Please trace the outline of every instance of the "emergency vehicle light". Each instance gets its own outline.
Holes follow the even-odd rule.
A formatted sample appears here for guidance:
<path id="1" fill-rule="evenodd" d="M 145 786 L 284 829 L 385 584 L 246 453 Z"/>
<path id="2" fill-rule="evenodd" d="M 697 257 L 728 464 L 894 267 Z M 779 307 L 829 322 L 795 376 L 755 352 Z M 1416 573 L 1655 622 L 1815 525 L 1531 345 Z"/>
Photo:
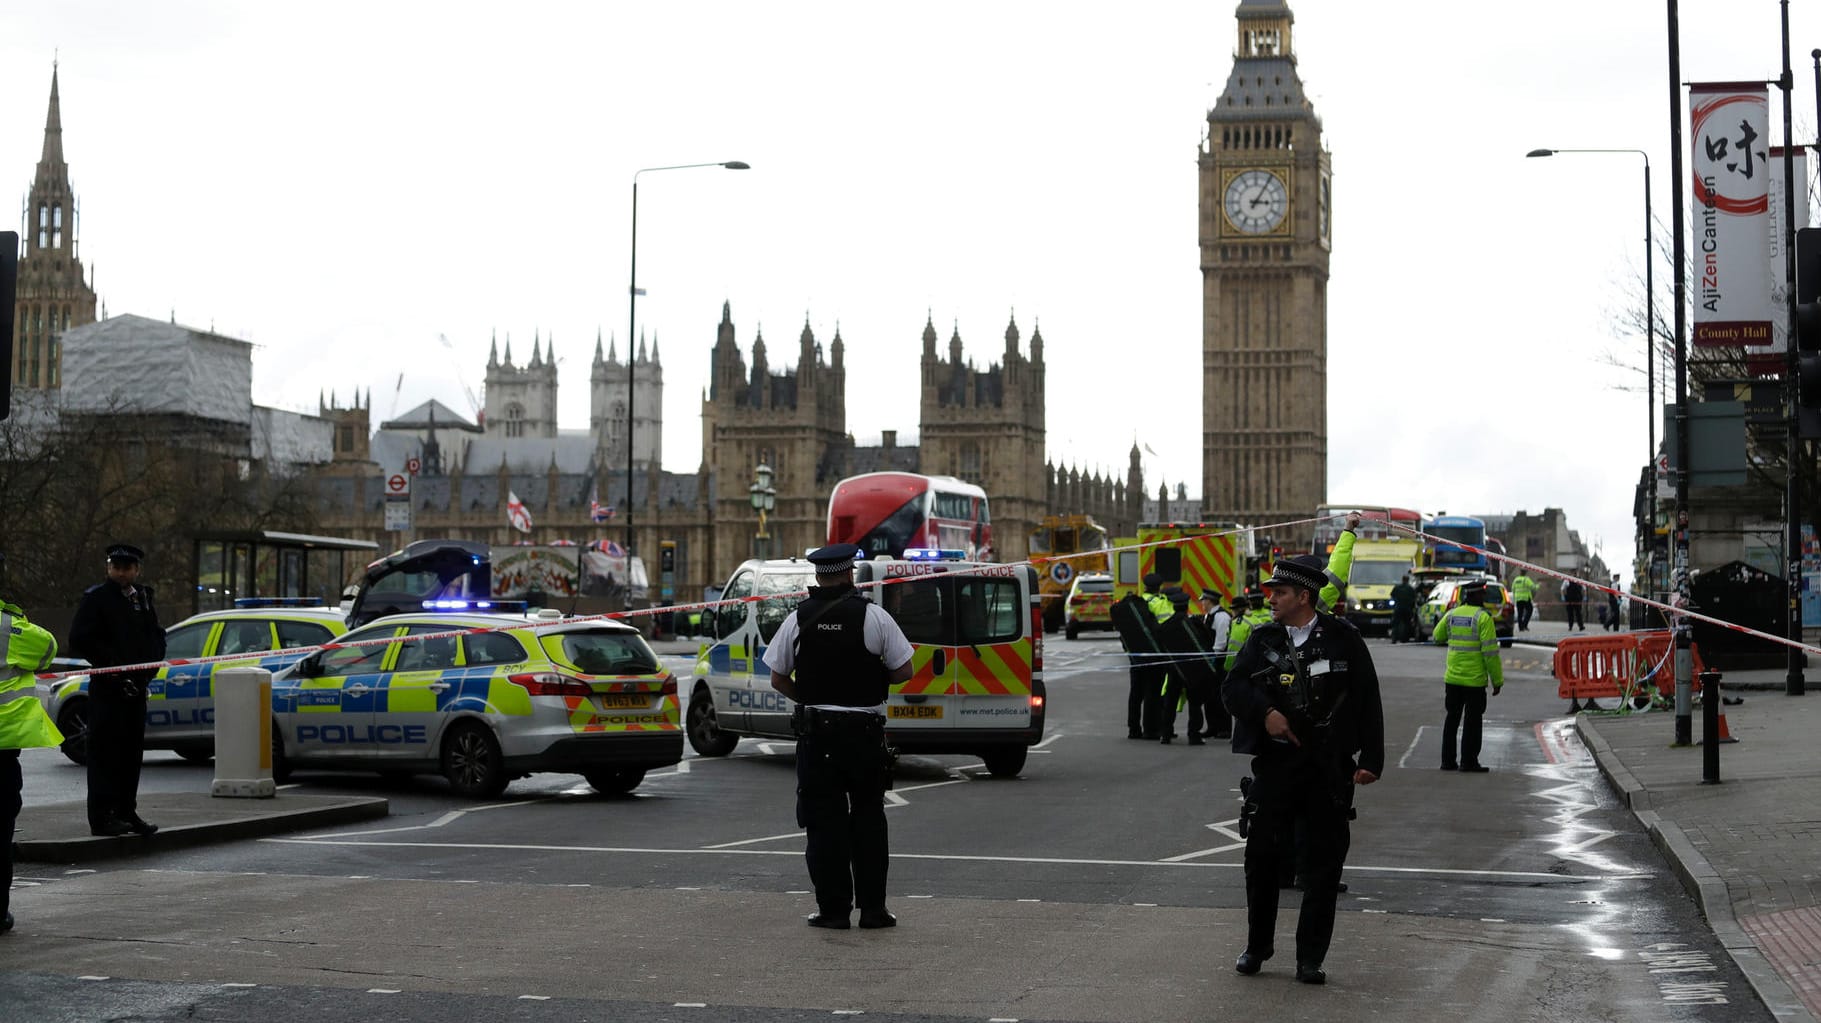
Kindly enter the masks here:
<path id="1" fill-rule="evenodd" d="M 965 551 L 958 549 L 924 548 L 906 548 L 903 554 L 904 560 L 921 561 L 950 560 L 955 561 L 963 560 L 965 556 Z"/>
<path id="2" fill-rule="evenodd" d="M 235 598 L 234 603 L 235 608 L 296 607 L 323 607 L 323 601 L 316 597 L 265 597 L 261 598 Z"/>

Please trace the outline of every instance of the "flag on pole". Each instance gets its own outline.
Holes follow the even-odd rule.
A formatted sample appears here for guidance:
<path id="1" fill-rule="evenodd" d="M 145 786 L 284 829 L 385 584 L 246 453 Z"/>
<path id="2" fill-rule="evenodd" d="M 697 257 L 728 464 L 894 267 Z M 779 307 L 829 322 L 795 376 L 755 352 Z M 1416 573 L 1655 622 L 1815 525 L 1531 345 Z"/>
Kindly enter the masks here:
<path id="1" fill-rule="evenodd" d="M 590 504 L 590 519 L 596 523 L 603 523 L 613 518 L 615 514 L 615 509 L 612 505 L 604 506 L 598 501 L 598 486 L 591 495 Z"/>
<path id="2" fill-rule="evenodd" d="M 510 525 L 524 533 L 530 533 L 533 524 L 531 515 L 514 491 L 508 491 L 507 517 Z"/>

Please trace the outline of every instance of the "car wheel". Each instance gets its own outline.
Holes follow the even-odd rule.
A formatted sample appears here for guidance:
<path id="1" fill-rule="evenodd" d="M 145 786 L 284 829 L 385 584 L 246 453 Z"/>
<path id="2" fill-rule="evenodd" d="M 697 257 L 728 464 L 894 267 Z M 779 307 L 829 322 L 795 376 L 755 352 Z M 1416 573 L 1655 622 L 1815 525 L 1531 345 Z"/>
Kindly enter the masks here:
<path id="1" fill-rule="evenodd" d="M 272 778 L 277 783 L 283 783 L 288 782 L 292 774 L 292 766 L 284 752 L 282 736 L 277 722 L 273 722 L 271 728 L 271 741 L 272 749 L 271 758 Z"/>
<path id="2" fill-rule="evenodd" d="M 86 698 L 72 698 L 63 705 L 58 714 L 56 725 L 65 738 L 59 749 L 69 760 L 78 765 L 87 765 L 88 738 Z"/>
<path id="3" fill-rule="evenodd" d="M 211 743 L 199 742 L 182 744 L 174 747 L 174 751 L 184 760 L 194 763 L 206 763 L 213 759 L 214 751 Z"/>
<path id="4" fill-rule="evenodd" d="M 725 756 L 735 748 L 739 737 L 720 729 L 712 697 L 706 687 L 698 687 L 692 695 L 687 711 L 686 732 L 691 747 L 699 754 L 705 756 Z"/>
<path id="5" fill-rule="evenodd" d="M 457 794 L 472 798 L 492 798 L 502 793 L 509 782 L 499 744 L 488 727 L 473 721 L 464 721 L 451 727 L 444 741 L 441 758 L 442 773 Z"/>
<path id="6" fill-rule="evenodd" d="M 599 769 L 583 772 L 583 776 L 596 791 L 605 795 L 623 795 L 629 793 L 640 784 L 646 773 L 645 769 Z"/>
<path id="7" fill-rule="evenodd" d="M 998 778 L 1017 777 L 1026 763 L 1028 748 L 1023 746 L 1016 747 L 1001 747 L 983 751 L 980 755 L 991 776 Z"/>

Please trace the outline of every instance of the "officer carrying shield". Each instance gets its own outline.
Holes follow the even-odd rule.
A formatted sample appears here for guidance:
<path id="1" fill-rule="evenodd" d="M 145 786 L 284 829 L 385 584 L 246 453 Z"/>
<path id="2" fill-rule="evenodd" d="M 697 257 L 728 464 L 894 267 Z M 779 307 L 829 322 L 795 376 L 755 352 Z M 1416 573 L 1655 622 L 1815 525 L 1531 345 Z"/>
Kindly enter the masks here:
<path id="1" fill-rule="evenodd" d="M 822 546 L 807 557 L 816 570 L 816 585 L 781 625 L 764 654 L 773 688 L 796 703 L 798 824 L 807 831 L 806 859 L 819 910 L 806 920 L 814 928 L 848 929 L 853 907 L 859 906 L 861 928 L 895 927 L 896 917 L 884 908 L 889 842 L 883 800 L 892 768 L 884 730 L 888 687 L 911 678 L 913 649 L 897 624 L 883 608 L 861 596 L 852 583 L 852 566 L 861 549 L 850 543 Z"/>
<path id="2" fill-rule="evenodd" d="M 1322 964 L 1331 940 L 1341 872 L 1349 844 L 1354 786 L 1374 783 L 1383 769 L 1383 717 L 1378 681 L 1369 650 L 1355 627 L 1317 608 L 1318 595 L 1327 581 L 1319 557 L 1300 556 L 1281 560 L 1266 584 L 1274 621 L 1254 628 L 1229 670 L 1222 691 L 1235 722 L 1233 751 L 1254 756 L 1248 800 L 1256 805 L 1256 817 L 1249 828 L 1245 857 L 1248 921 L 1247 946 L 1234 965 L 1239 974 L 1256 974 L 1273 954 L 1280 867 L 1293 850 L 1281 847 L 1293 830 L 1284 826 L 1285 817 L 1304 827 L 1306 885 L 1296 935 L 1296 980 L 1314 985 L 1326 982 Z"/>

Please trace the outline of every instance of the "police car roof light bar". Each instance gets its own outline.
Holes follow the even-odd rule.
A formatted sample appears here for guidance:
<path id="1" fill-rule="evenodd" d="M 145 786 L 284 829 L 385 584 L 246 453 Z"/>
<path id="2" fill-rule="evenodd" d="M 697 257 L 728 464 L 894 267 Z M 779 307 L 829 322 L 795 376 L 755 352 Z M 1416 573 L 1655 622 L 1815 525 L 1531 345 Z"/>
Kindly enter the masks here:
<path id="1" fill-rule="evenodd" d="M 926 548 L 906 548 L 903 554 L 904 560 L 917 561 L 927 561 L 942 560 L 959 561 L 964 559 L 965 551 L 958 549 Z"/>
<path id="2" fill-rule="evenodd" d="M 244 597 L 233 600 L 235 608 L 297 607 L 324 607 L 323 599 L 316 597 Z"/>

